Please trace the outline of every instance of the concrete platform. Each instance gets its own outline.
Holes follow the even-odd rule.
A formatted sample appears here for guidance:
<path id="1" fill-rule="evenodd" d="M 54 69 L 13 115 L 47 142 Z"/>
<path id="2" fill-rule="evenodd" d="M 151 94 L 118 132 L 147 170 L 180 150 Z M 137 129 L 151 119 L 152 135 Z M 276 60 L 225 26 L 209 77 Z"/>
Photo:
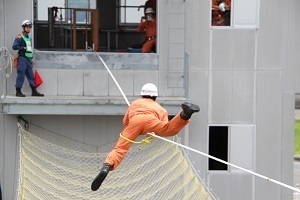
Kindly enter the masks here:
<path id="1" fill-rule="evenodd" d="M 100 97 L 78 96 L 55 96 L 35 97 L 27 96 L 23 98 L 14 96 L 7 95 L 6 97 L 2 96 L 1 97 L 0 101 L 2 109 L 2 113 L 9 114 L 24 114 L 47 115 L 123 115 L 128 107 L 126 102 L 123 97 L 118 96 L 114 97 Z M 188 100 L 182 97 L 158 97 L 157 102 L 163 106 L 168 111 L 170 115 L 174 115 L 178 113 L 181 109 L 180 105 Z M 127 97 L 129 102 L 130 102 L 141 97 Z"/>

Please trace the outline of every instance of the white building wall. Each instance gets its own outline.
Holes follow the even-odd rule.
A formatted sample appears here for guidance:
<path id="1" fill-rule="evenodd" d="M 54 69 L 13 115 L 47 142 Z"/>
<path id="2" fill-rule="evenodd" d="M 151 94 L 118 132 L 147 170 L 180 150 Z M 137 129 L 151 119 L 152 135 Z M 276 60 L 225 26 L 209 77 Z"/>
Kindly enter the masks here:
<path id="1" fill-rule="evenodd" d="M 190 129 L 190 140 L 189 145 L 193 148 L 206 152 L 208 139 L 207 124 L 224 124 L 228 125 L 251 124 L 256 126 L 255 155 L 255 171 L 291 185 L 293 177 L 292 162 L 293 135 L 292 122 L 288 123 L 283 117 L 283 112 L 291 121 L 294 113 L 290 110 L 294 106 L 293 95 L 285 94 L 283 86 L 284 82 L 283 77 L 286 64 L 289 69 L 295 69 L 294 63 L 283 61 L 283 56 L 293 49 L 284 49 L 285 41 L 291 39 L 285 38 L 285 34 L 290 34 L 294 28 L 287 29 L 284 19 L 291 21 L 289 9 L 295 9 L 291 2 L 283 8 L 280 1 L 261 1 L 260 8 L 259 29 L 210 29 L 210 1 L 186 1 L 188 8 L 188 22 L 187 51 L 189 55 L 189 97 L 196 103 L 201 105 L 201 120 L 198 115 L 193 120 L 199 120 L 206 124 L 199 123 Z M 292 192 L 277 185 L 258 178 L 253 181 L 252 177 L 244 173 L 237 174 L 232 172 L 218 173 L 208 172 L 207 177 L 212 188 L 221 199 L 288 199 L 292 198 Z M 203 177 L 203 171 L 207 171 L 207 159 L 193 157 L 197 163 L 203 163 L 199 168 Z M 282 162 L 286 155 L 289 162 Z M 290 74 L 294 79 L 299 80 L 295 75 Z M 276 21 L 272 25 L 269 21 Z"/>

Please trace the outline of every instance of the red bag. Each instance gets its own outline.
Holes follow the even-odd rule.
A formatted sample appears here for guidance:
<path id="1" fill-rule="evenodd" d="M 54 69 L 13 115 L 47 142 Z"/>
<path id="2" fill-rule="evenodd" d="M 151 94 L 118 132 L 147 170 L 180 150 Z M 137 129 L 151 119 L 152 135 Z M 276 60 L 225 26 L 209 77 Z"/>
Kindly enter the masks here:
<path id="1" fill-rule="evenodd" d="M 43 81 L 38 72 L 37 71 L 36 69 L 35 72 L 35 82 L 36 88 L 40 86 L 43 82 Z"/>
<path id="2" fill-rule="evenodd" d="M 18 64 L 18 59 L 19 55 L 17 54 L 16 54 L 13 60 L 13 64 L 14 68 L 17 68 Z"/>

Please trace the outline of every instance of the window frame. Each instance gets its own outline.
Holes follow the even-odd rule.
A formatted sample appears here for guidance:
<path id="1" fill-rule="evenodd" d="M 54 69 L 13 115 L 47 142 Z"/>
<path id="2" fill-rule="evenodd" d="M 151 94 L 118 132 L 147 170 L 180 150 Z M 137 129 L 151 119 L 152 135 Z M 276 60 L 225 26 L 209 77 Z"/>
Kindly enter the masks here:
<path id="1" fill-rule="evenodd" d="M 207 143 L 208 145 L 210 141 L 209 134 L 210 127 L 228 127 L 228 140 L 227 149 L 227 160 L 226 162 L 234 164 L 240 167 L 241 167 L 238 163 L 240 162 L 244 162 L 240 159 L 241 160 L 234 160 L 235 163 L 232 163 L 233 157 L 232 158 L 233 153 L 232 153 L 234 148 L 232 143 L 233 139 L 233 133 L 232 129 L 235 128 L 247 128 L 247 130 L 251 132 L 252 142 L 252 143 L 248 145 L 251 146 L 252 151 L 249 153 L 252 155 L 251 162 L 251 167 L 243 167 L 247 169 L 248 170 L 255 170 L 255 166 L 256 138 L 256 125 L 254 124 L 208 124 L 207 133 Z M 208 173 L 212 174 L 213 173 L 227 173 L 241 171 L 243 170 L 241 170 L 231 166 L 227 166 L 227 170 L 210 170 L 209 167 L 209 159 L 211 158 L 207 158 L 207 168 Z M 207 152 L 209 152 L 209 144 L 207 147 Z"/>
<path id="2" fill-rule="evenodd" d="M 257 29 L 259 28 L 259 24 L 260 4 L 260 0 L 256 0 L 250 1 L 250 2 L 252 6 L 252 10 L 254 8 L 255 9 L 255 13 L 252 15 L 250 16 L 255 20 L 250 23 L 247 24 L 246 21 L 248 20 L 241 20 L 241 22 L 239 23 L 237 23 L 237 19 L 239 19 L 243 16 L 241 15 L 236 14 L 241 12 L 235 12 L 240 8 L 245 8 L 242 10 L 247 10 L 246 6 L 248 5 L 244 3 L 241 2 L 246 0 L 231 0 L 231 6 L 230 21 L 230 25 L 228 26 L 212 26 L 212 9 L 213 11 L 212 5 L 212 1 L 210 1 L 210 8 L 209 27 L 212 29 Z M 249 3 L 249 1 L 246 2 Z M 254 12 L 249 12 L 252 13 Z M 249 19 L 251 18 L 246 18 Z"/>
<path id="3" fill-rule="evenodd" d="M 135 27 L 139 25 L 140 23 L 140 21 L 136 22 L 128 22 L 127 24 L 126 19 L 126 8 L 134 8 L 138 9 L 139 7 L 140 6 L 144 4 L 138 5 L 128 5 L 127 0 L 124 0 L 124 5 L 121 4 L 122 0 L 118 0 L 117 2 L 117 6 L 116 7 L 118 16 L 117 17 L 118 21 L 118 25 L 122 27 L 126 26 L 127 27 Z M 122 22 L 122 9 L 124 9 L 125 10 L 124 13 L 125 17 L 124 18 L 125 22 Z M 138 12 L 142 12 L 141 15 L 138 16 L 142 17 L 144 15 L 143 8 L 138 11 Z M 140 17 L 139 21 L 141 19 Z M 144 0 L 142 1 L 145 2 Z"/>

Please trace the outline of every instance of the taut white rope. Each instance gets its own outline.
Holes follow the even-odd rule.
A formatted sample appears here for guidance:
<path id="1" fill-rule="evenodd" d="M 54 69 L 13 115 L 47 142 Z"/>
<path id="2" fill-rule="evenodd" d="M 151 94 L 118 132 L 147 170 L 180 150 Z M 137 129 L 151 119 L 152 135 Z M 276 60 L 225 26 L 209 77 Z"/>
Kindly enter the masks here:
<path id="1" fill-rule="evenodd" d="M 191 148 L 176 142 L 170 140 L 157 135 L 152 132 L 147 134 L 154 136 L 155 137 L 163 140 L 174 144 L 189 150 L 205 156 L 215 160 L 222 163 L 236 168 L 251 174 L 266 180 L 277 184 L 300 193 L 300 189 L 298 189 L 289 185 L 283 183 L 265 176 L 262 175 L 246 169 L 230 163 L 215 157 L 197 150 Z"/>
<path id="2" fill-rule="evenodd" d="M 128 106 L 130 106 L 130 104 L 122 89 L 117 81 L 113 75 L 110 70 L 107 66 L 106 64 L 100 56 L 95 50 L 88 46 L 87 48 L 95 52 L 100 60 L 103 64 L 110 75 L 114 81 L 122 95 Z"/>

